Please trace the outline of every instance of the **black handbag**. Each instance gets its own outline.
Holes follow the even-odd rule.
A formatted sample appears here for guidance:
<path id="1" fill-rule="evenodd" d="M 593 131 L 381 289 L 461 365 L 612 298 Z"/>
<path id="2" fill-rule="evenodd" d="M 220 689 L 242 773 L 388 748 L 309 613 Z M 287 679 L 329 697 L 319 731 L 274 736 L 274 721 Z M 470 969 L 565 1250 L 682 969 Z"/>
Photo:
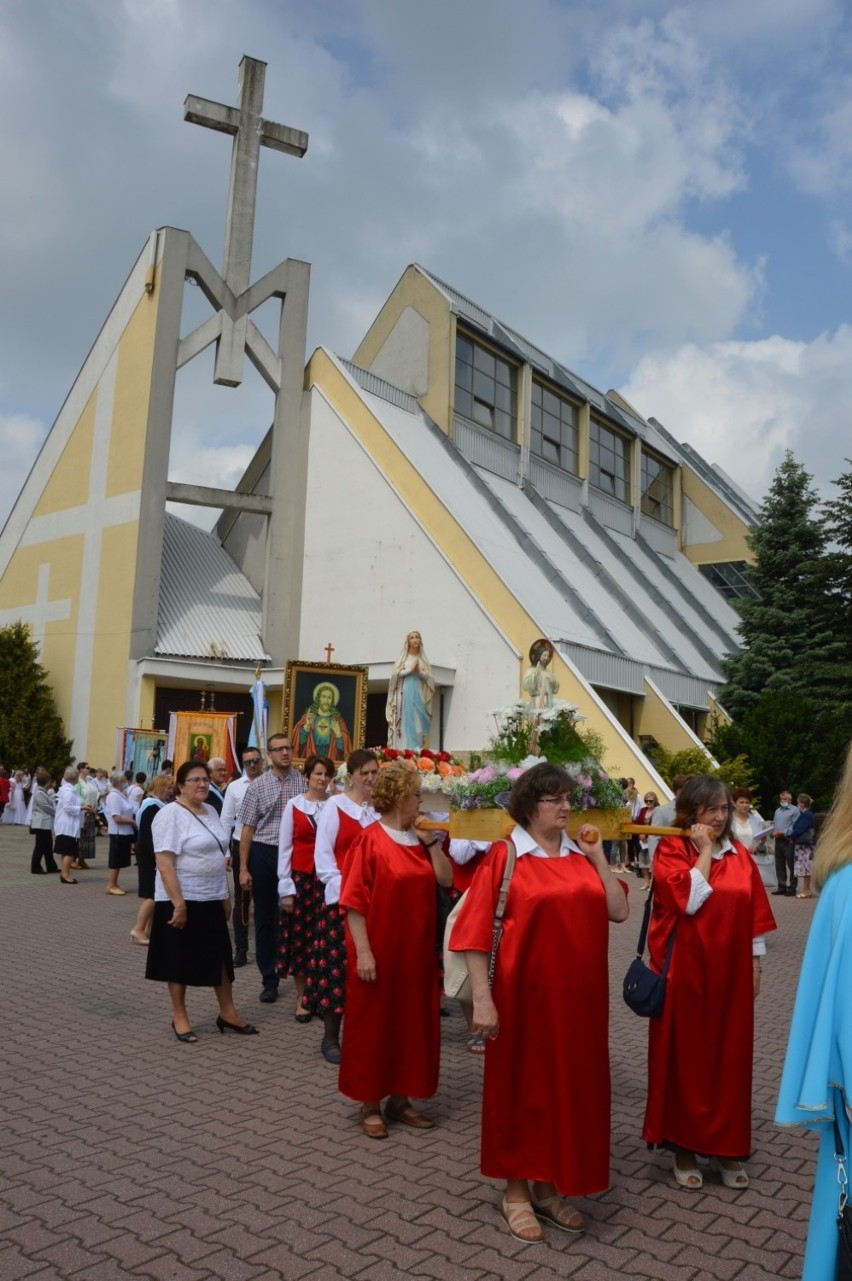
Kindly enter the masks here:
<path id="1" fill-rule="evenodd" d="M 645 906 L 636 957 L 629 967 L 623 982 L 623 999 L 634 1013 L 644 1018 L 659 1018 L 663 1013 L 666 994 L 667 978 L 677 926 L 672 930 L 667 945 L 662 972 L 658 975 L 644 962 L 643 958 L 649 926 L 654 885 L 652 881 Z"/>
<path id="2" fill-rule="evenodd" d="M 848 1205 L 847 1190 L 846 1155 L 837 1119 L 836 1111 L 839 1092 L 835 1092 L 835 1109 L 834 1124 L 835 1150 L 834 1154 L 837 1165 L 838 1199 L 838 1214 L 837 1218 L 838 1238 L 837 1260 L 835 1276 L 837 1281 L 852 1281 L 852 1207 Z"/>

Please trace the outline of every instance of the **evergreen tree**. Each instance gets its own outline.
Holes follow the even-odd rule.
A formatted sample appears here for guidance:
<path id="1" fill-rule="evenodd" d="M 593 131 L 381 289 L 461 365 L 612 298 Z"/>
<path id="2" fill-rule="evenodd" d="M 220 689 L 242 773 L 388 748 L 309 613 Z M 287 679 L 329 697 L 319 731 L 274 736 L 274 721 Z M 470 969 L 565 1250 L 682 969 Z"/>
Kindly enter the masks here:
<path id="1" fill-rule="evenodd" d="M 822 512 L 824 530 L 831 545 L 824 558 L 824 580 L 823 585 L 826 607 L 830 609 L 837 638 L 845 647 L 845 660 L 852 660 L 852 471 L 846 471 L 833 482 L 839 489 L 839 495 L 823 503 Z M 846 459 L 846 463 L 852 464 L 852 460 Z"/>
<path id="2" fill-rule="evenodd" d="M 765 697 L 806 696 L 809 708 L 831 705 L 837 664 L 845 660 L 844 647 L 838 643 L 824 599 L 826 530 L 817 508 L 817 497 L 810 476 L 788 451 L 779 467 L 760 510 L 760 521 L 747 538 L 755 562 L 745 571 L 759 598 L 742 602 L 739 629 L 743 650 L 722 660 L 727 682 L 719 698 L 728 712 L 739 721 Z"/>
<path id="3" fill-rule="evenodd" d="M 54 778 L 59 779 L 72 758 L 72 743 L 65 738 L 63 724 L 57 712 L 53 693 L 39 660 L 38 650 L 26 626 L 20 621 L 0 629 L 0 758 L 9 770 L 22 766 L 31 769 L 42 764 Z"/>

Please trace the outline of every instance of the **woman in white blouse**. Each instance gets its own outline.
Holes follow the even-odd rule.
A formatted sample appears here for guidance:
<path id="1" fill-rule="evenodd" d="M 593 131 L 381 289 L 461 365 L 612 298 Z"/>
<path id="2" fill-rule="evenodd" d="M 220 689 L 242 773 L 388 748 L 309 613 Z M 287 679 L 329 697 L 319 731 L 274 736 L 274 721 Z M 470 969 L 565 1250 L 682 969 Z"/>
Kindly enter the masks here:
<path id="1" fill-rule="evenodd" d="M 291 799 L 285 807 L 279 832 L 278 891 L 281 908 L 278 969 L 280 977 L 293 976 L 297 995 L 295 1021 L 303 1024 L 311 1021 L 312 1013 L 303 1004 L 310 961 L 314 951 L 317 922 L 323 905 L 323 888 L 315 873 L 315 846 L 319 819 L 324 805 L 328 800 L 328 786 L 335 773 L 335 767 L 329 758 L 313 755 L 305 761 L 304 771 L 308 791 Z"/>
<path id="2" fill-rule="evenodd" d="M 209 785 L 206 766 L 191 760 L 178 769 L 175 782 L 176 801 L 164 806 L 154 818 L 151 829 L 156 862 L 155 901 L 145 978 L 168 983 L 173 1012 L 172 1029 L 179 1042 L 197 1043 L 186 1007 L 186 987 L 213 987 L 220 1008 L 216 1023 L 221 1034 L 227 1029 L 247 1036 L 258 1032 L 239 1015 L 234 1005 L 232 987 L 234 972 L 228 923 L 232 910 L 226 871 L 228 837 L 214 808 L 206 803 Z"/>
<path id="3" fill-rule="evenodd" d="M 82 802 L 76 788 L 79 776 L 76 767 L 69 767 L 64 772 L 63 779 L 56 796 L 56 809 L 54 823 L 54 852 L 60 859 L 60 883 L 65 884 L 77 884 L 76 879 L 71 876 L 71 863 L 77 860 L 79 849 L 79 839 L 83 810 Z"/>

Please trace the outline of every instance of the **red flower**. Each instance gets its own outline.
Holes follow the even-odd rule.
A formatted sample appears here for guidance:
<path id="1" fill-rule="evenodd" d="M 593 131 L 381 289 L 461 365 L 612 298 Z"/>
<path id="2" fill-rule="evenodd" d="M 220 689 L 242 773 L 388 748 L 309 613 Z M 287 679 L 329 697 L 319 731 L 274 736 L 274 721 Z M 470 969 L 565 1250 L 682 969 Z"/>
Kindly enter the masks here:
<path id="1" fill-rule="evenodd" d="M 450 753 L 444 751 L 438 753 L 436 759 L 442 762 L 450 763 L 452 758 Z"/>
<path id="2" fill-rule="evenodd" d="M 403 753 L 403 758 L 407 760 L 414 759 L 416 754 L 410 749 L 405 749 Z"/>

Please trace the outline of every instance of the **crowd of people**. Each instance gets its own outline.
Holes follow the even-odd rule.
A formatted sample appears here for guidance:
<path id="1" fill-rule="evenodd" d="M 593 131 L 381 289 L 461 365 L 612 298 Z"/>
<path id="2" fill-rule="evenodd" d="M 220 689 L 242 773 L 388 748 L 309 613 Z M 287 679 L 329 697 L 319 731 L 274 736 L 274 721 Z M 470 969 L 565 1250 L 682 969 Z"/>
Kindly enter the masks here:
<path id="1" fill-rule="evenodd" d="M 506 1183 L 500 1208 L 511 1236 L 530 1245 L 543 1240 L 545 1227 L 582 1233 L 587 1221 L 570 1199 L 606 1190 L 609 1183 L 608 931 L 628 917 L 628 870 L 635 870 L 647 895 L 649 966 L 666 980 L 662 1014 L 649 1020 L 648 1091 L 641 1136 L 649 1148 L 668 1151 L 675 1185 L 697 1194 L 710 1170 L 733 1192 L 749 1186 L 754 1003 L 759 995 L 767 935 L 777 927 L 768 896 L 820 897 L 801 979 L 777 1120 L 824 1130 L 805 1277 L 816 1281 L 837 1246 L 829 1229 L 836 1137 L 852 1138 L 843 1077 L 852 1049 L 844 964 L 852 925 L 852 750 L 832 813 L 823 827 L 808 795 L 783 792 L 770 822 L 755 812 L 750 793 L 709 775 L 674 780 L 674 799 L 661 807 L 653 791 L 627 798 L 638 823 L 674 831 L 610 846 L 590 823 L 568 838 L 570 780 L 561 768 L 541 762 L 516 779 L 506 807 L 515 824 L 510 837 L 491 846 L 452 839 L 423 820 L 419 773 L 400 760 L 382 765 L 368 749 L 349 754 L 342 791 L 335 761 L 314 754 L 297 770 L 289 737 L 275 733 L 267 743 L 269 768 L 257 746 L 244 751 L 242 774 L 230 780 L 224 760 L 189 761 L 150 780 L 113 773 L 103 788 L 84 762 L 66 770 L 58 788 L 41 768 L 31 778 L 28 821 L 34 836 L 33 870 L 73 885 L 101 825 L 109 827 L 109 894 L 125 894 L 117 880 L 135 852 L 140 904 L 130 939 L 147 948 L 146 977 L 169 986 L 172 1032 L 182 1044 L 198 1043 L 187 1006 L 187 989 L 213 987 L 219 1031 L 251 1036 L 259 1032 L 235 1007 L 234 970 L 247 964 L 251 915 L 261 1003 L 276 1002 L 282 979 L 294 979 L 296 1022 L 322 1021 L 321 1054 L 337 1071 L 340 1092 L 358 1103 L 360 1131 L 371 1140 L 387 1139 L 389 1122 L 427 1131 L 435 1121 L 413 1102 L 435 1095 L 440 1065 L 440 907 L 464 895 L 447 946 L 465 959 L 472 997 L 465 1009 L 473 1052 L 484 1052 L 481 1173 Z M 770 879 L 757 859 L 770 843 L 775 855 Z"/>

